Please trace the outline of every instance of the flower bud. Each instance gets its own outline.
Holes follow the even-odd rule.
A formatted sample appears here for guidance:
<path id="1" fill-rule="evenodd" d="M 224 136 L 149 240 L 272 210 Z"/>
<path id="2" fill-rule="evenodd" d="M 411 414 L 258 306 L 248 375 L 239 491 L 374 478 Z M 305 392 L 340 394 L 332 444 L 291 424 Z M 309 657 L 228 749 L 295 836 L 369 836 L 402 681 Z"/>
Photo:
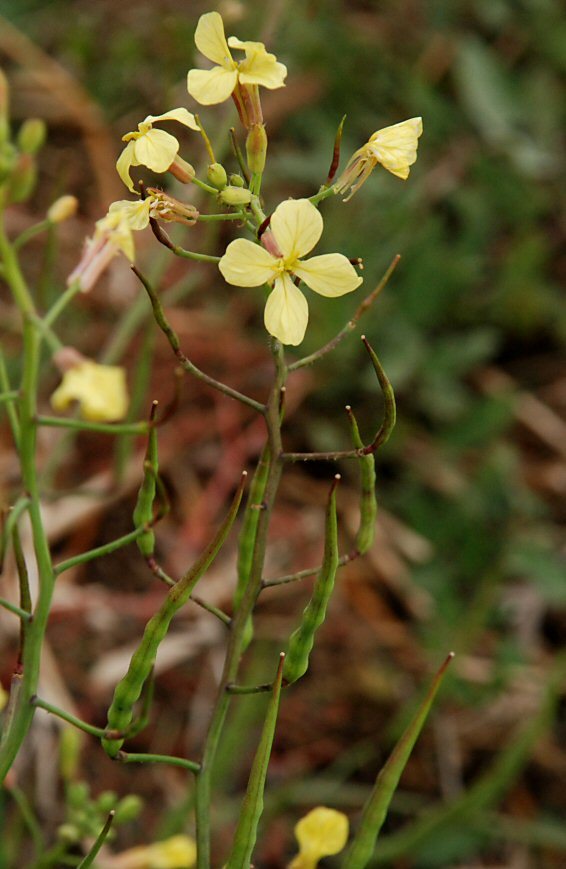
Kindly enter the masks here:
<path id="1" fill-rule="evenodd" d="M 120 800 L 115 809 L 115 822 L 121 824 L 133 821 L 138 817 L 143 807 L 143 801 L 138 795 L 131 794 Z"/>
<path id="2" fill-rule="evenodd" d="M 196 174 L 194 167 L 178 155 L 177 155 L 168 170 L 177 180 L 184 184 L 191 183 Z"/>
<path id="3" fill-rule="evenodd" d="M 61 775 L 64 781 L 71 781 L 76 774 L 78 766 L 78 762 L 81 745 L 81 735 L 78 730 L 71 727 L 66 727 L 62 730 L 59 749 L 60 767 Z"/>
<path id="4" fill-rule="evenodd" d="M 218 163 L 213 163 L 209 165 L 207 172 L 207 181 L 218 189 L 223 189 L 227 183 L 227 175 L 226 171 L 222 165 Z"/>
<path id="5" fill-rule="evenodd" d="M 267 147 L 267 137 L 264 124 L 255 124 L 251 127 L 246 140 L 246 151 L 248 167 L 253 174 L 259 174 L 263 172 L 265 166 Z"/>
<path id="6" fill-rule="evenodd" d="M 9 88 L 7 78 L 0 68 L 0 147 L 8 140 L 9 136 Z"/>
<path id="7" fill-rule="evenodd" d="M 20 128 L 17 139 L 18 145 L 22 152 L 26 154 L 35 155 L 42 147 L 45 142 L 47 134 L 47 130 L 45 122 L 40 119 L 26 119 Z"/>
<path id="8" fill-rule="evenodd" d="M 247 205 L 251 201 L 252 195 L 248 189 L 237 187 L 229 186 L 220 192 L 218 198 L 224 204 L 232 206 L 238 206 Z"/>
<path id="9" fill-rule="evenodd" d="M 76 197 L 71 195 L 63 195 L 53 202 L 47 212 L 47 218 L 49 222 L 54 224 L 63 222 L 76 214 L 78 207 L 78 201 Z"/>
<path id="10" fill-rule="evenodd" d="M 237 187 L 243 187 L 245 183 L 241 175 L 237 174 L 231 174 L 229 177 L 229 181 L 230 185 Z"/>
<path id="11" fill-rule="evenodd" d="M 2 144 L 0 142 L 0 184 L 10 175 L 13 170 L 18 158 L 18 154 L 14 146 L 10 142 L 6 141 Z M 0 118 L 0 128 L 2 122 Z"/>
<path id="12" fill-rule="evenodd" d="M 37 179 L 37 168 L 35 159 L 30 153 L 21 153 L 11 176 L 9 184 L 9 200 L 11 203 L 24 201 L 29 198 L 35 186 Z"/>

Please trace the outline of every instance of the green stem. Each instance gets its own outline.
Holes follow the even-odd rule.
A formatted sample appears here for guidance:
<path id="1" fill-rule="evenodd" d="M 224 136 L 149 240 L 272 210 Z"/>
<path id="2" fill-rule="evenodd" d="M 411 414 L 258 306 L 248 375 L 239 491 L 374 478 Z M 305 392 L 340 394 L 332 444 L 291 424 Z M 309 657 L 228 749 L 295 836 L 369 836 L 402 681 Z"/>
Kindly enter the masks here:
<path id="1" fill-rule="evenodd" d="M 25 229 L 13 242 L 13 249 L 16 251 L 20 249 L 32 239 L 36 236 L 48 230 L 51 225 L 51 221 L 45 219 Z"/>
<path id="2" fill-rule="evenodd" d="M 113 540 L 96 548 L 80 553 L 65 560 L 55 565 L 54 570 L 55 576 L 57 577 L 67 570 L 79 564 L 82 564 L 109 554 L 133 542 L 147 532 L 147 526 L 141 526 L 127 534 Z"/>
<path id="3" fill-rule="evenodd" d="M 8 402 L 6 410 L 15 445 L 18 446 L 20 433 L 20 428 L 18 416 L 16 408 L 13 403 Z M 0 346 L 0 388 L 6 393 L 11 393 L 12 391 L 5 360 L 4 353 Z"/>
<path id="4" fill-rule="evenodd" d="M 249 580 L 239 605 L 233 617 L 223 671 L 202 755 L 200 772 L 196 779 L 196 813 L 197 869 L 210 869 L 210 819 L 211 783 L 215 759 L 231 697 L 227 686 L 236 684 L 240 661 L 245 639 L 247 625 L 260 591 L 266 551 L 268 530 L 272 511 L 282 472 L 282 463 L 280 457 L 282 452 L 280 420 L 280 396 L 287 374 L 282 348 L 278 341 L 273 341 L 272 349 L 276 370 L 276 375 L 267 405 L 265 414 L 269 447 L 269 466 L 264 494 L 263 505 L 257 526 Z"/>
<path id="5" fill-rule="evenodd" d="M 332 195 L 337 194 L 333 186 L 327 187 L 324 184 L 319 191 L 313 196 L 309 197 L 309 201 L 314 205 L 318 205 L 322 201 Z"/>
<path id="6" fill-rule="evenodd" d="M 80 290 L 80 285 L 79 281 L 75 281 L 65 290 L 41 320 L 45 326 L 52 326 L 55 321 Z"/>
<path id="7" fill-rule="evenodd" d="M 31 613 L 14 604 L 3 598 L 0 598 L 0 606 L 10 612 L 17 616 L 24 621 L 29 622 L 31 618 Z"/>
<path id="8" fill-rule="evenodd" d="M 198 222 L 208 222 L 236 220 L 240 220 L 242 216 L 240 212 L 235 213 L 231 212 L 230 213 L 210 214 L 199 214 Z"/>
<path id="9" fill-rule="evenodd" d="M 36 464 L 37 412 L 37 394 L 40 363 L 41 336 L 32 321 L 35 311 L 34 304 L 20 269 L 17 258 L 6 236 L 3 225 L 0 221 L 0 257 L 4 265 L 6 278 L 23 318 L 23 367 L 20 391 L 20 438 L 19 449 L 23 486 L 29 498 L 28 512 L 30 519 L 39 583 L 38 595 L 31 622 L 29 623 L 22 655 L 22 678 L 14 707 L 0 744 L 0 782 L 4 780 L 30 728 L 34 712 L 30 699 L 36 693 L 40 667 L 40 658 L 54 587 L 54 576 L 48 542 L 42 520 Z"/>
<path id="10" fill-rule="evenodd" d="M 49 427 L 55 427 L 89 431 L 101 433 L 114 434 L 127 434 L 131 435 L 148 433 L 148 424 L 145 420 L 132 423 L 102 423 L 63 417 L 54 417 L 39 415 L 36 418 L 37 425 Z"/>
<path id="11" fill-rule="evenodd" d="M 88 723 L 52 704 L 34 695 L 29 702 L 34 707 L 40 708 L 74 726 L 87 734 L 100 738 L 104 738 L 107 734 L 106 729 L 96 727 Z"/>
<path id="12" fill-rule="evenodd" d="M 167 755 L 136 753 L 129 753 L 121 751 L 116 755 L 116 760 L 123 763 L 161 763 L 182 768 L 197 774 L 200 772 L 200 765 L 196 762 L 186 759 Z"/>
<path id="13" fill-rule="evenodd" d="M 7 392 L 0 394 L 0 404 L 11 402 L 16 400 L 19 394 L 16 390 L 12 390 Z"/>

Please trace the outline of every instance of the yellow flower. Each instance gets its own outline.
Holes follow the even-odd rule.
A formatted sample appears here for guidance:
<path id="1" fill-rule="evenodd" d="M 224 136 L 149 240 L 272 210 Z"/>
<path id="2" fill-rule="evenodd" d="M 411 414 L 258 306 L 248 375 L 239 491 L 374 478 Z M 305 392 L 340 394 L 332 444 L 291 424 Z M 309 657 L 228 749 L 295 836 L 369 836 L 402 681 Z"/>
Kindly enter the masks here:
<path id="1" fill-rule="evenodd" d="M 267 52 L 264 45 L 260 42 L 242 41 L 233 36 L 226 41 L 223 22 L 219 12 L 209 12 L 200 17 L 195 33 L 195 44 L 202 54 L 217 65 L 210 70 L 192 70 L 188 72 L 187 85 L 189 94 L 198 102 L 204 105 L 217 104 L 229 98 L 238 84 L 255 86 L 261 85 L 269 89 L 275 89 L 283 86 L 287 71 L 285 66 L 277 61 L 275 56 Z M 245 51 L 245 59 L 239 62 L 234 61 L 229 48 Z"/>
<path id="2" fill-rule="evenodd" d="M 409 176 L 410 166 L 416 161 L 418 144 L 418 139 L 423 131 L 422 118 L 416 117 L 378 131 L 371 136 L 368 142 L 353 154 L 344 171 L 334 186 L 337 193 L 343 193 L 350 187 L 350 193 L 346 200 L 350 199 L 370 175 L 378 162 L 391 173 L 404 180 Z"/>
<path id="3" fill-rule="evenodd" d="M 120 420 L 126 415 L 128 404 L 125 370 L 117 366 L 100 365 L 90 360 L 80 358 L 78 362 L 67 369 L 64 374 L 60 385 L 51 397 L 51 404 L 56 411 L 64 411 L 75 401 L 79 402 L 81 417 L 87 420 L 98 422 L 106 422 Z"/>
<path id="4" fill-rule="evenodd" d="M 262 247 L 246 239 L 239 239 L 230 243 L 219 263 L 219 269 L 227 282 L 236 286 L 251 287 L 267 284 L 274 287 L 266 303 L 264 318 L 266 329 L 284 344 L 299 345 L 303 339 L 308 320 L 308 306 L 306 298 L 295 284 L 294 277 L 300 278 L 314 292 L 327 297 L 337 297 L 354 290 L 363 282 L 347 258 L 339 253 L 320 255 L 304 260 L 299 259 L 311 251 L 321 237 L 324 222 L 317 208 L 306 199 L 283 201 L 271 215 L 270 228 L 262 236 Z"/>
<path id="5" fill-rule="evenodd" d="M 105 869 L 192 869 L 196 862 L 196 846 L 194 840 L 184 835 L 178 835 L 165 840 L 146 846 L 137 846 L 112 857 L 105 859 L 104 865 Z"/>
<path id="6" fill-rule="evenodd" d="M 178 108 L 157 116 L 149 115 L 138 126 L 138 130 L 124 135 L 121 140 L 128 143 L 118 159 L 116 166 L 119 176 L 131 192 L 135 191 L 129 172 L 132 166 L 143 165 L 157 173 L 165 173 L 174 162 L 179 150 L 179 143 L 175 137 L 165 131 L 153 128 L 154 123 L 162 121 L 174 120 L 195 131 L 199 129 L 193 114 L 184 108 Z"/>
<path id="7" fill-rule="evenodd" d="M 299 846 L 299 853 L 289 865 L 289 869 L 316 869 L 319 859 L 339 853 L 344 847 L 347 841 L 349 826 L 348 819 L 343 813 L 324 807 L 317 807 L 311 811 L 299 821 L 295 827 L 295 833 Z"/>

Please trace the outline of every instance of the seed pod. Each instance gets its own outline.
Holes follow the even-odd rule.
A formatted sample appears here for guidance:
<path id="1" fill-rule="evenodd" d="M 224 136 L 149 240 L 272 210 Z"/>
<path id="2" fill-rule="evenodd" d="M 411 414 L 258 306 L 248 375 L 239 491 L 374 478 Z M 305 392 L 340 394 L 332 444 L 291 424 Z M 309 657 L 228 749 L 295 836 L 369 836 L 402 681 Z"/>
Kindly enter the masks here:
<path id="1" fill-rule="evenodd" d="M 258 523 L 263 504 L 264 493 L 270 466 L 270 456 L 269 445 L 266 444 L 258 462 L 250 488 L 238 543 L 237 584 L 234 596 L 234 610 L 238 608 L 248 584 L 250 577 Z M 253 624 L 251 616 L 246 625 L 243 643 L 243 649 L 247 648 L 253 637 Z"/>
<path id="2" fill-rule="evenodd" d="M 265 165 L 267 148 L 268 142 L 264 124 L 253 124 L 250 129 L 246 141 L 246 152 L 248 168 L 254 174 L 259 174 L 263 172 Z"/>
<path id="3" fill-rule="evenodd" d="M 324 621 L 328 604 L 334 587 L 334 582 L 339 561 L 335 490 L 341 475 L 336 475 L 330 491 L 326 513 L 324 555 L 321 569 L 316 579 L 311 599 L 305 608 L 300 626 L 291 634 L 283 675 L 287 684 L 293 683 L 304 675 L 308 668 L 309 659 L 314 643 L 315 633 Z"/>
<path id="4" fill-rule="evenodd" d="M 207 173 L 207 178 L 208 182 L 218 189 L 220 190 L 227 186 L 227 173 L 223 166 L 219 163 L 213 163 L 208 166 Z"/>
<path id="5" fill-rule="evenodd" d="M 168 631 L 173 616 L 188 600 L 197 583 L 212 563 L 220 550 L 235 520 L 242 496 L 247 474 L 243 473 L 241 482 L 228 513 L 214 538 L 194 564 L 169 591 L 159 610 L 147 623 L 140 645 L 132 657 L 127 673 L 117 685 L 107 718 L 107 730 L 119 733 L 119 737 L 102 739 L 103 748 L 111 758 L 116 757 L 124 741 L 128 728 L 132 721 L 134 706 L 141 694 L 143 687 L 151 672 L 155 662 L 158 648 Z"/>
<path id="6" fill-rule="evenodd" d="M 153 522 L 153 504 L 155 499 L 158 470 L 157 429 L 151 424 L 148 437 L 148 443 L 144 463 L 144 477 L 139 491 L 136 505 L 133 514 L 133 521 L 136 528 L 148 526 L 148 530 L 143 533 L 137 540 L 137 545 L 142 555 L 147 558 L 154 553 L 155 537 L 153 530 L 149 527 Z M 150 417 L 150 425 L 153 421 L 158 402 L 153 402 Z"/>
<path id="7" fill-rule="evenodd" d="M 360 523 L 355 542 L 355 548 L 361 554 L 366 553 L 372 545 L 375 535 L 375 526 L 377 514 L 377 503 L 375 491 L 376 479 L 374 454 L 369 454 L 360 457 L 361 487 L 360 510 Z M 360 435 L 356 419 L 350 406 L 345 407 L 349 417 L 354 445 L 358 450 L 364 446 Z"/>
<path id="8" fill-rule="evenodd" d="M 218 195 L 219 202 L 235 207 L 249 204 L 253 194 L 246 188 L 231 186 L 227 186 Z"/>

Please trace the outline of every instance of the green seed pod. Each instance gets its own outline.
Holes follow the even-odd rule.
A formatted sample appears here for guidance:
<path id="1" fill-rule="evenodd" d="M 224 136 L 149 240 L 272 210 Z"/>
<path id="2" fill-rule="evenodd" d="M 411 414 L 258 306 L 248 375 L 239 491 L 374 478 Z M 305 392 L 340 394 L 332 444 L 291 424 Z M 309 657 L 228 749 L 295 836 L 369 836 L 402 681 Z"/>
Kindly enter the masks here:
<path id="1" fill-rule="evenodd" d="M 377 511 L 377 503 L 375 491 L 376 482 L 375 459 L 373 453 L 359 457 L 361 477 L 360 523 L 355 542 L 355 548 L 361 554 L 367 553 L 374 540 Z M 350 407 L 346 406 L 346 410 L 348 414 L 351 427 L 353 444 L 358 450 L 364 447 L 355 417 Z"/>
<path id="2" fill-rule="evenodd" d="M 263 503 L 264 493 L 270 466 L 270 456 L 269 445 L 266 444 L 258 462 L 250 488 L 238 544 L 238 551 L 237 572 L 238 576 L 236 589 L 234 597 L 234 611 L 238 608 L 250 579 L 258 523 Z M 251 616 L 246 623 L 243 641 L 243 650 L 248 647 L 253 637 L 253 624 Z"/>
<path id="3" fill-rule="evenodd" d="M 244 187 L 245 182 L 242 176 L 238 174 L 231 174 L 229 177 L 229 184 L 235 187 Z"/>
<path id="4" fill-rule="evenodd" d="M 45 122 L 40 119 L 28 119 L 23 122 L 18 132 L 17 139 L 17 143 L 22 153 L 33 155 L 37 154 L 44 144 L 47 136 L 47 128 Z"/>
<path id="5" fill-rule="evenodd" d="M 304 611 L 301 623 L 290 637 L 283 675 L 285 681 L 289 684 L 295 682 L 305 674 L 308 668 L 310 654 L 314 644 L 315 633 L 324 621 L 328 604 L 334 587 L 334 582 L 339 561 L 335 489 L 341 476 L 336 475 L 329 496 L 326 513 L 324 554 L 322 566 L 316 580 L 311 598 Z"/>
<path id="6" fill-rule="evenodd" d="M 138 495 L 136 506 L 133 513 L 133 521 L 136 528 L 150 526 L 153 522 L 153 508 L 156 492 L 158 469 L 157 429 L 153 424 L 149 430 L 148 441 L 144 463 L 144 477 Z M 143 556 L 147 558 L 154 554 L 155 536 L 150 527 L 137 540 L 137 546 Z M 152 406 L 150 422 L 153 421 L 157 404 L 155 401 Z"/>
<path id="7" fill-rule="evenodd" d="M 207 181 L 215 187 L 220 190 L 226 186 L 227 182 L 227 175 L 226 171 L 222 165 L 218 163 L 213 163 L 208 166 L 207 173 Z"/>
<path id="8" fill-rule="evenodd" d="M 116 757 L 122 745 L 133 718 L 134 707 L 153 668 L 159 646 L 167 633 L 172 619 L 176 612 L 187 602 L 197 583 L 217 556 L 235 520 L 241 499 L 247 474 L 243 473 L 241 482 L 228 513 L 215 536 L 198 559 L 170 590 L 159 610 L 148 622 L 139 646 L 132 657 L 127 673 L 117 685 L 107 718 L 107 731 L 117 731 L 120 737 L 102 739 L 103 748 L 111 758 Z"/>

